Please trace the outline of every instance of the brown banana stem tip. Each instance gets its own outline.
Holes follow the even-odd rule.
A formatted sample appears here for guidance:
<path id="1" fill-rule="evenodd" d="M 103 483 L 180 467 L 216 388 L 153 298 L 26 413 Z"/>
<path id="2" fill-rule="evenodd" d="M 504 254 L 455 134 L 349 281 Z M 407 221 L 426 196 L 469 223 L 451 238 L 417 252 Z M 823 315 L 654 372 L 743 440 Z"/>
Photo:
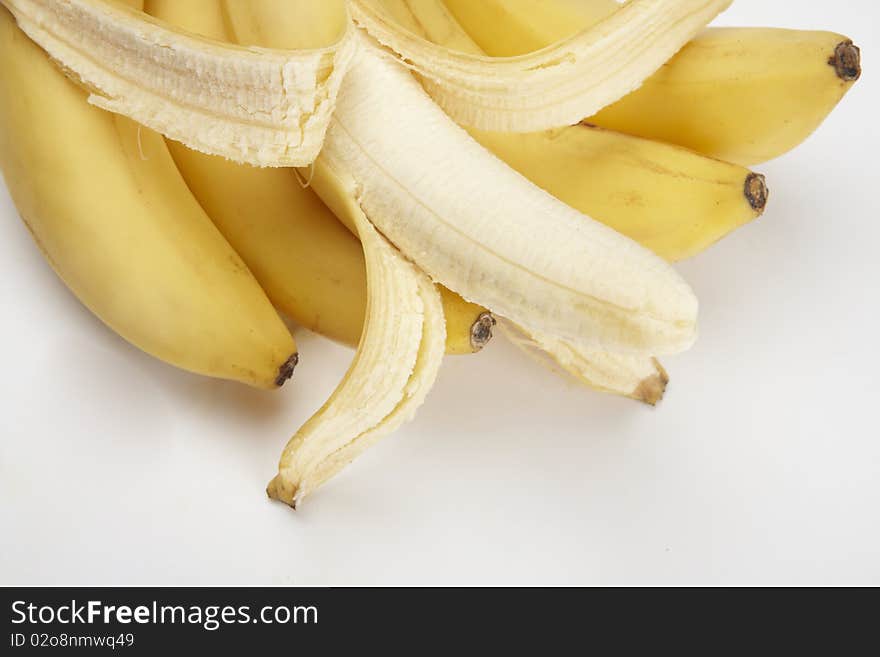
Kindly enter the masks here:
<path id="1" fill-rule="evenodd" d="M 668 374 L 658 360 L 652 359 L 657 369 L 657 373 L 643 380 L 631 395 L 632 398 L 652 406 L 656 406 L 664 397 L 670 379 Z"/>
<path id="2" fill-rule="evenodd" d="M 269 498 L 286 504 L 296 511 L 296 489 L 290 486 L 279 474 L 274 477 L 267 487 L 266 492 Z"/>
<path id="3" fill-rule="evenodd" d="M 281 365 L 278 371 L 278 375 L 275 381 L 276 386 L 282 386 L 291 378 L 298 363 L 299 359 L 298 353 L 295 353 Z"/>
<path id="4" fill-rule="evenodd" d="M 493 338 L 493 330 L 497 322 L 493 315 L 489 312 L 485 312 L 480 314 L 472 326 L 470 332 L 470 341 L 472 349 L 476 352 L 480 351 Z"/>
<path id="5" fill-rule="evenodd" d="M 764 175 L 755 173 L 750 173 L 746 178 L 744 186 L 744 194 L 750 205 L 759 215 L 763 213 L 769 197 L 769 189 L 766 183 L 766 179 Z"/>
<path id="6" fill-rule="evenodd" d="M 859 79 L 861 75 L 860 50 L 853 42 L 848 40 L 837 45 L 833 55 L 828 61 L 829 65 L 833 66 L 838 77 L 842 80 L 848 82 L 855 81 Z"/>

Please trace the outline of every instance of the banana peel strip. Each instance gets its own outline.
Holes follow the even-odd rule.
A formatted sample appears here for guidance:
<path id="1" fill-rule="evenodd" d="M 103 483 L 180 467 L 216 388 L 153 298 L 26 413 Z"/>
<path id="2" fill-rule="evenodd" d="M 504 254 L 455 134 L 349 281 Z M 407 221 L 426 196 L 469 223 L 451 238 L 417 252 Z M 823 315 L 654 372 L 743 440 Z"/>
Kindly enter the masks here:
<path id="1" fill-rule="evenodd" d="M 561 369 L 579 383 L 601 392 L 623 396 L 654 406 L 662 400 L 669 381 L 667 372 L 655 357 L 630 354 L 624 354 L 583 346 L 548 335 L 531 331 L 506 320 L 501 320 L 500 324 L 508 339 L 528 355 L 553 371 Z"/>
<path id="2" fill-rule="evenodd" d="M 355 31 L 349 19 L 345 33 L 338 42 L 326 48 L 288 51 L 238 46 L 193 35 L 124 5 L 101 0 L 0 0 L 14 15 L 21 29 L 76 79 L 92 92 L 89 100 L 94 105 L 128 117 L 198 151 L 257 166 L 305 166 L 313 162 L 320 151 L 340 85 L 356 51 Z"/>
<path id="3" fill-rule="evenodd" d="M 357 204 L 357 186 L 343 178 L 336 177 L 337 202 L 345 205 L 345 214 L 356 226 L 366 256 L 368 289 L 367 313 L 362 337 L 353 362 L 345 377 L 323 407 L 304 424 L 288 443 L 281 456 L 278 474 L 267 487 L 268 495 L 295 508 L 305 497 L 380 439 L 411 419 L 434 383 L 445 352 L 446 327 L 440 294 L 429 278 L 410 263 L 378 233 Z M 325 169 L 328 176 L 337 175 Z"/>
<path id="4" fill-rule="evenodd" d="M 484 130 L 511 132 L 531 132 L 572 125 L 635 90 L 707 24 L 731 4 L 731 0 L 631 0 L 606 19 L 565 40 L 536 52 L 516 57 L 497 58 L 455 51 L 432 43 L 400 26 L 382 5 L 382 0 L 351 0 L 350 11 L 356 23 L 389 50 L 403 63 L 419 74 L 425 87 L 437 103 L 459 124 Z"/>

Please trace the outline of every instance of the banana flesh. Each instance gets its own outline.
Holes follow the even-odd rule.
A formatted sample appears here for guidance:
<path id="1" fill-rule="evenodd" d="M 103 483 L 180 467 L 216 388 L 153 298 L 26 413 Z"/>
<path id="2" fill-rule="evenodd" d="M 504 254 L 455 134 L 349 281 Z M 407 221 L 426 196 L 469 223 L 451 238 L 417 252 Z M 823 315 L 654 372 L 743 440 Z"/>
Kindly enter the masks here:
<path id="1" fill-rule="evenodd" d="M 198 37 L 173 28 L 123 4 L 101 0 L 0 0 L 15 16 L 20 28 L 92 92 L 88 100 L 94 105 L 128 117 L 196 150 L 259 166 L 300 166 L 312 163 L 318 154 L 339 87 L 354 53 L 355 43 L 349 21 L 342 22 L 345 28 L 337 43 L 321 48 L 293 51 L 243 48 Z"/>
<path id="2" fill-rule="evenodd" d="M 566 40 L 531 54 L 515 58 L 493 58 L 460 53 L 429 42 L 399 26 L 380 0 L 351 0 L 351 10 L 354 20 L 376 40 L 386 47 L 402 62 L 420 74 L 427 90 L 439 105 L 458 123 L 484 130 L 520 132 L 538 131 L 573 124 L 633 91 L 729 4 L 731 0 L 632 0 L 599 25 L 584 30 Z"/>
<path id="3" fill-rule="evenodd" d="M 0 167 L 19 212 L 48 261 L 76 296 L 107 325 L 137 347 L 177 367 L 209 376 L 231 379 L 271 390 L 289 379 L 298 358 L 293 339 L 248 269 L 211 223 L 182 181 L 161 137 L 123 117 L 112 115 L 86 103 L 86 94 L 62 74 L 42 51 L 17 28 L 11 15 L 0 6 Z"/>

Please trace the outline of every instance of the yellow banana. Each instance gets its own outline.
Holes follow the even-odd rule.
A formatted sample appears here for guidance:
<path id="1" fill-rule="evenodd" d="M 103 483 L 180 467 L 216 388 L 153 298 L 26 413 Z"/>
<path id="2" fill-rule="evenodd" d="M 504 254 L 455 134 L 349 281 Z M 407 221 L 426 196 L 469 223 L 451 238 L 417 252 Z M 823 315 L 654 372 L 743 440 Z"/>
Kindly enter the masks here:
<path id="1" fill-rule="evenodd" d="M 518 134 L 470 131 L 474 138 L 537 185 L 574 207 L 642 244 L 669 261 L 678 261 L 701 252 L 735 229 L 749 222 L 763 213 L 769 194 L 763 177 L 739 166 L 700 155 L 683 148 L 617 133 L 586 124 L 546 132 Z"/>
<path id="2" fill-rule="evenodd" d="M 88 308 L 120 335 L 148 353 L 186 370 L 274 389 L 288 379 L 297 360 L 295 342 L 247 268 L 215 228 L 187 189 L 160 136 L 124 118 L 88 105 L 85 92 L 62 74 L 44 53 L 18 29 L 10 13 L 0 7 L 0 162 L 9 191 L 35 240 L 59 276 Z"/>
<path id="3" fill-rule="evenodd" d="M 860 76 L 860 50 L 845 36 L 829 32 L 758 28 L 711 28 L 698 35 L 636 91 L 598 112 L 588 122 L 618 131 L 675 144 L 746 166 L 770 160 L 791 150 L 812 134 L 830 113 Z M 550 45 L 614 13 L 621 6 L 613 0 L 444 0 L 446 5 L 476 43 L 491 56 L 507 56 L 523 54 Z"/>
<path id="4" fill-rule="evenodd" d="M 304 187 L 291 169 L 258 169 L 194 151 L 170 139 L 167 145 L 186 182 L 211 219 L 249 267 L 276 307 L 298 324 L 349 346 L 357 346 L 362 332 L 367 302 L 367 283 L 363 251 L 357 237 L 343 226 L 312 190 Z M 484 309 L 447 290 L 441 290 L 447 325 L 447 354 L 469 354 L 479 350 L 492 338 L 493 317 Z M 229 39 L 228 26 L 217 0 L 147 0 L 144 8 L 149 14 L 203 36 L 221 40 Z M 254 39 L 254 18 L 247 5 L 232 2 L 229 6 L 242 39 Z M 315 40 L 323 31 L 332 39 L 331 21 L 322 21 L 313 15 L 306 36 Z M 285 4 L 277 14 L 280 18 L 298 16 Z"/>
<path id="5" fill-rule="evenodd" d="M 574 35 L 581 30 L 608 17 L 620 8 L 620 4 L 613 0 L 440 0 L 471 39 L 486 53 L 494 57 L 510 57 L 533 52 Z M 417 4 L 425 0 L 397 0 L 402 3 Z"/>
<path id="6" fill-rule="evenodd" d="M 745 165 L 763 162 L 784 154 L 800 144 L 814 132 L 840 101 L 860 75 L 859 51 L 847 37 L 829 32 L 753 28 L 749 29 L 712 29 L 699 36 L 637 92 L 604 109 L 591 119 L 597 124 L 649 138 L 666 141 Z"/>

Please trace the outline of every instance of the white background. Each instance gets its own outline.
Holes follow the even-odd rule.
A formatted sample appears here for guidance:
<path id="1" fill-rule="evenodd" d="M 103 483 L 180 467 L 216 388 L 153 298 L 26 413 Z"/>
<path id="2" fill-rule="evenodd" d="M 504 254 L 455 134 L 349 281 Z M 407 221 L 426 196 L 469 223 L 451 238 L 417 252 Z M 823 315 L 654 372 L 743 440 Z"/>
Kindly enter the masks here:
<path id="1" fill-rule="evenodd" d="M 352 352 L 305 333 L 298 335 L 303 358 L 294 381 L 274 396 L 182 373 L 139 353 L 108 330 L 81 306 L 45 264 L 0 186 L 0 584 L 414 584 L 880 584 L 880 350 L 879 269 L 880 205 L 877 60 L 880 14 L 873 0 L 778 2 L 739 0 L 719 23 L 830 29 L 849 34 L 863 47 L 865 76 L 816 135 L 794 153 L 762 167 L 773 189 L 765 217 L 680 268 L 702 299 L 701 340 L 692 352 L 666 362 L 673 378 L 667 399 L 657 410 L 583 390 L 549 374 L 499 338 L 479 357 L 447 359 L 436 387 L 416 420 L 361 459 L 294 513 L 263 494 L 285 440 L 328 396 L 348 365 Z"/>

